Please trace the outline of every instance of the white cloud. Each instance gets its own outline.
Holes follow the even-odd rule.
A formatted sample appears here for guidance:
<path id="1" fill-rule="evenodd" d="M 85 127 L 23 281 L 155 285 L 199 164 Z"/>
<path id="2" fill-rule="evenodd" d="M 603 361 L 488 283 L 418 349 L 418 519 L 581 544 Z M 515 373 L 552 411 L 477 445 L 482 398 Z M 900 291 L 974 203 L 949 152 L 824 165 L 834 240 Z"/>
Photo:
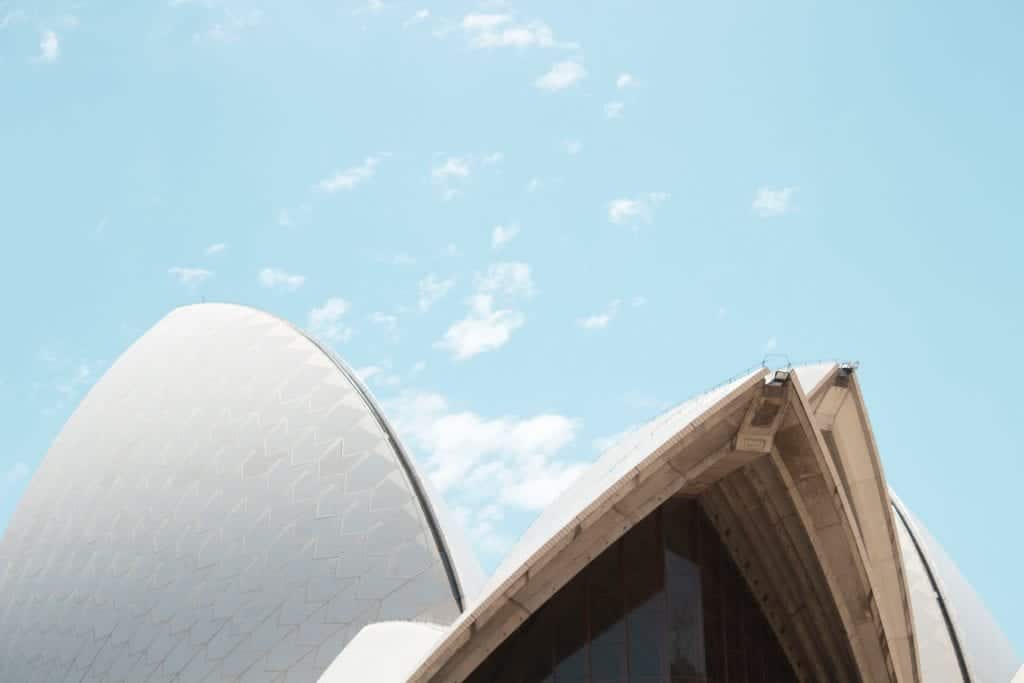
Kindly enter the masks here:
<path id="1" fill-rule="evenodd" d="M 542 414 L 524 418 L 510 416 L 489 418 L 470 411 L 453 411 L 443 396 L 435 393 L 406 391 L 385 404 L 386 412 L 392 416 L 397 430 L 408 437 L 418 450 L 425 453 L 428 474 L 435 485 L 449 497 L 460 501 L 463 510 L 474 504 L 481 508 L 476 521 L 496 522 L 503 518 L 503 508 L 507 506 L 527 510 L 543 509 L 567 488 L 585 468 L 584 464 L 571 461 L 559 454 L 573 441 L 580 426 L 579 421 L 557 414 Z"/>
<path id="2" fill-rule="evenodd" d="M 92 375 L 92 369 L 89 364 L 85 362 L 80 362 L 69 375 L 62 379 L 55 385 L 58 392 L 66 396 L 71 396 L 81 386 L 87 383 Z"/>
<path id="3" fill-rule="evenodd" d="M 668 193 L 660 192 L 650 192 L 635 198 L 621 198 L 612 200 L 608 205 L 608 218 L 611 223 L 621 224 L 631 222 L 651 222 L 654 209 L 669 198 Z"/>
<path id="4" fill-rule="evenodd" d="M 324 192 L 333 193 L 343 190 L 351 190 L 364 181 L 373 176 L 384 155 L 368 157 L 360 164 L 338 172 L 332 176 L 322 180 L 317 184 L 317 188 Z"/>
<path id="5" fill-rule="evenodd" d="M 377 311 L 370 314 L 370 320 L 373 324 L 382 326 L 392 333 L 396 330 L 398 320 L 397 316 Z"/>
<path id="6" fill-rule="evenodd" d="M 581 327 L 588 330 L 603 329 L 607 328 L 618 312 L 620 305 L 620 301 L 616 299 L 611 301 L 603 311 L 583 318 L 578 321 Z"/>
<path id="7" fill-rule="evenodd" d="M 587 71 L 581 62 L 574 60 L 568 60 L 554 64 L 549 71 L 535 80 L 536 87 L 553 92 L 563 90 L 575 84 L 587 76 Z"/>
<path id="8" fill-rule="evenodd" d="M 193 42 L 197 43 L 208 40 L 220 43 L 232 43 L 240 39 L 243 33 L 256 27 L 263 23 L 264 15 L 261 9 L 252 9 L 244 11 L 237 11 L 228 7 L 223 7 L 219 20 L 211 24 L 203 30 L 193 33 Z M 185 3 L 172 3 L 172 6 L 186 4 Z"/>
<path id="9" fill-rule="evenodd" d="M 620 101 L 613 101 L 605 104 L 604 111 L 606 118 L 613 119 L 621 118 L 625 104 Z"/>
<path id="10" fill-rule="evenodd" d="M 575 156 L 581 151 L 583 146 L 581 141 L 577 140 L 567 140 L 564 144 L 566 153 L 571 156 Z"/>
<path id="11" fill-rule="evenodd" d="M 525 314 L 511 307 L 497 308 L 497 301 L 529 296 L 535 292 L 529 265 L 524 263 L 510 262 L 492 264 L 485 273 L 477 275 L 475 293 L 468 299 L 469 309 L 467 315 L 450 326 L 442 339 L 435 343 L 435 347 L 449 351 L 456 360 L 463 360 L 479 354 L 500 348 L 508 342 L 513 332 L 525 324 Z"/>
<path id="12" fill-rule="evenodd" d="M 40 53 L 39 60 L 43 62 L 51 63 L 56 61 L 60 53 L 60 48 L 58 36 L 51 30 L 47 30 L 42 33 L 39 45 Z"/>
<path id="13" fill-rule="evenodd" d="M 362 7 L 354 9 L 351 13 L 355 16 L 368 13 L 375 14 L 384 10 L 388 6 L 381 0 L 367 0 L 366 4 Z"/>
<path id="14" fill-rule="evenodd" d="M 223 252 L 226 248 L 227 245 L 223 243 L 215 243 L 206 247 L 205 252 L 206 255 L 214 255 Z"/>
<path id="15" fill-rule="evenodd" d="M 471 174 L 471 164 L 469 159 L 464 157 L 449 157 L 441 164 L 432 168 L 431 175 L 435 183 L 441 188 L 443 197 L 447 199 L 452 199 L 459 193 L 458 186 L 465 182 Z"/>
<path id="16" fill-rule="evenodd" d="M 634 77 L 629 73 L 624 72 L 619 75 L 616 80 L 616 88 L 623 89 L 636 85 L 636 81 Z"/>
<path id="17" fill-rule="evenodd" d="M 349 310 L 349 303 L 341 297 L 331 297 L 326 300 L 322 306 L 312 308 L 308 316 L 310 330 L 314 337 L 334 342 L 344 342 L 350 340 L 353 330 L 342 322 L 343 315 Z"/>
<path id="18" fill-rule="evenodd" d="M 449 351 L 456 360 L 464 360 L 481 353 L 495 350 L 505 345 L 513 332 L 524 324 L 526 318 L 520 311 L 508 309 L 494 310 L 492 295 L 478 294 L 471 298 L 470 312 L 466 317 L 453 324 L 446 332 L 442 340 L 434 344 L 439 348 Z"/>
<path id="19" fill-rule="evenodd" d="M 430 17 L 430 13 L 429 9 L 424 8 L 419 10 L 418 10 L 408 19 L 404 22 L 403 27 L 406 27 L 421 23 L 425 21 Z"/>
<path id="20" fill-rule="evenodd" d="M 371 365 L 355 369 L 354 371 L 357 376 L 364 384 L 373 377 L 378 375 L 384 371 L 384 368 L 377 365 Z"/>
<path id="21" fill-rule="evenodd" d="M 471 172 L 470 162 L 467 158 L 453 157 L 448 157 L 443 164 L 432 168 L 431 173 L 432 177 L 437 180 L 448 180 L 452 178 L 464 178 L 469 176 Z"/>
<path id="22" fill-rule="evenodd" d="M 425 312 L 429 310 L 433 305 L 447 294 L 455 284 L 455 279 L 440 279 L 435 275 L 432 272 L 418 282 L 418 306 L 420 311 Z"/>
<path id="23" fill-rule="evenodd" d="M 282 269 L 270 267 L 265 267 L 259 273 L 259 280 L 261 285 L 268 288 L 276 288 L 289 291 L 294 291 L 303 285 L 306 278 L 302 275 L 288 273 Z"/>
<path id="24" fill-rule="evenodd" d="M 791 207 L 792 198 L 796 190 L 793 186 L 777 189 L 763 187 L 758 190 L 751 208 L 759 215 L 763 217 L 770 217 L 782 215 L 788 212 Z"/>
<path id="25" fill-rule="evenodd" d="M 454 243 L 450 243 L 445 246 L 442 252 L 445 256 L 451 257 L 458 256 L 459 252 L 458 246 Z"/>
<path id="26" fill-rule="evenodd" d="M 461 24 L 463 29 L 469 31 L 474 31 L 493 30 L 502 25 L 508 23 L 511 19 L 510 15 L 493 13 L 489 14 L 480 13 L 476 14 L 469 14 L 464 17 Z"/>
<path id="27" fill-rule="evenodd" d="M 486 166 L 494 166 L 501 163 L 505 158 L 502 152 L 492 152 L 486 154 L 478 155 L 452 156 L 445 158 L 443 162 L 431 167 L 431 177 L 434 183 L 440 188 L 445 199 L 451 199 L 458 195 L 462 187 L 468 182 L 474 171 L 475 167 Z"/>
<path id="28" fill-rule="evenodd" d="M 526 190 L 531 193 L 537 191 L 541 186 L 541 182 L 540 178 L 535 177 L 531 178 L 527 185 Z"/>
<path id="29" fill-rule="evenodd" d="M 497 293 L 507 295 L 518 295 L 531 296 L 535 292 L 530 265 L 520 262 L 504 262 L 490 265 L 487 271 L 477 278 L 477 287 L 479 292 L 485 294 Z"/>
<path id="30" fill-rule="evenodd" d="M 168 269 L 168 273 L 178 279 L 179 283 L 190 286 L 197 285 L 214 276 L 213 272 L 207 269 L 191 267 L 182 267 L 176 266 Z"/>
<path id="31" fill-rule="evenodd" d="M 416 259 L 412 256 L 404 252 L 400 252 L 391 257 L 389 261 L 390 265 L 401 266 L 412 265 L 416 263 Z"/>
<path id="32" fill-rule="evenodd" d="M 496 249 L 502 247 L 516 237 L 521 229 L 515 223 L 508 226 L 500 225 L 495 226 L 492 232 L 492 247 Z"/>
<path id="33" fill-rule="evenodd" d="M 556 41 L 552 29 L 545 22 L 537 20 L 521 23 L 514 22 L 512 15 L 499 13 L 472 13 L 464 16 L 460 24 L 468 42 L 473 48 L 500 48 L 504 47 L 523 48 L 537 47 L 544 48 L 574 48 L 579 47 L 572 43 L 564 43 Z"/>

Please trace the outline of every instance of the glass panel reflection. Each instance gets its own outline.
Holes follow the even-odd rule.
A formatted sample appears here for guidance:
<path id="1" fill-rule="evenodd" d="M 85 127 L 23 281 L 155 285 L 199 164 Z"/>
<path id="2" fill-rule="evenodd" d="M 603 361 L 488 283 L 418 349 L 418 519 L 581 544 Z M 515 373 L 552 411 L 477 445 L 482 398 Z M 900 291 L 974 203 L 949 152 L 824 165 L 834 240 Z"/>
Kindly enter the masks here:
<path id="1" fill-rule="evenodd" d="M 783 682 L 796 680 L 781 648 L 723 545 L 696 501 L 674 498 L 663 505 L 588 565 L 508 639 L 473 673 L 466 683 L 738 683 Z"/>

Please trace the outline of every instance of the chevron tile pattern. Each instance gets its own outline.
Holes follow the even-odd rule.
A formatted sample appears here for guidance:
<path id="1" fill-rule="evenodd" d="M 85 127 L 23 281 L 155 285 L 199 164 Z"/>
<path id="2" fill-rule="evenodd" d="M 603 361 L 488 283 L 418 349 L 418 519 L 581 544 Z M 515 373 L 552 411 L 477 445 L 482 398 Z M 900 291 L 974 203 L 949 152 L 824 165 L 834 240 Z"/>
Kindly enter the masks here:
<path id="1" fill-rule="evenodd" d="M 55 441 L 0 542 L 0 680 L 21 682 L 314 681 L 363 625 L 379 620 L 406 619 L 451 623 L 459 609 L 423 509 L 394 447 L 358 390 L 321 350 L 287 323 L 245 307 L 207 304 L 176 309 L 133 345 L 93 388 Z"/>

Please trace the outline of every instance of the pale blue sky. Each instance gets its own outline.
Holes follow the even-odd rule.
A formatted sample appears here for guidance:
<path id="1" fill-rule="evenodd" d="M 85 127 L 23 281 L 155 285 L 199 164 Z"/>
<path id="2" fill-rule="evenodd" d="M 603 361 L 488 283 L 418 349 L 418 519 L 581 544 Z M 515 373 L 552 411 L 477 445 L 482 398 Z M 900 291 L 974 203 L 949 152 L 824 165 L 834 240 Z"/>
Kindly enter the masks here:
<path id="1" fill-rule="evenodd" d="M 1024 653 L 1020 484 L 1024 470 L 1016 361 L 1024 344 L 1021 165 L 1024 154 L 1024 5 L 1013 3 L 610 2 L 584 3 L 318 3 L 178 0 L 168 3 L 0 2 L 0 220 L 3 234 L 0 418 L 0 529 L 73 406 L 126 346 L 174 306 L 203 299 L 251 303 L 320 334 L 366 378 L 411 447 L 467 523 L 484 565 L 491 569 L 544 502 L 597 453 L 595 444 L 777 352 L 796 363 L 823 358 L 856 359 L 890 482 L 946 547 Z"/>

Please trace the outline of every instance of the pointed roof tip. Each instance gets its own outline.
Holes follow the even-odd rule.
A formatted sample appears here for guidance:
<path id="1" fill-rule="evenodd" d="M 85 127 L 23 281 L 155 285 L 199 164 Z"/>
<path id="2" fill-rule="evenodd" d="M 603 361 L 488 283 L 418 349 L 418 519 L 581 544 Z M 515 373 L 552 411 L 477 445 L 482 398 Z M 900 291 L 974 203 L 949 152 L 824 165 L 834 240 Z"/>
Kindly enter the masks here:
<path id="1" fill-rule="evenodd" d="M 806 396 L 810 396 L 842 367 L 849 364 L 841 364 L 835 361 L 820 362 L 822 363 L 807 364 L 794 367 L 792 370 L 796 375 L 803 390 Z"/>

